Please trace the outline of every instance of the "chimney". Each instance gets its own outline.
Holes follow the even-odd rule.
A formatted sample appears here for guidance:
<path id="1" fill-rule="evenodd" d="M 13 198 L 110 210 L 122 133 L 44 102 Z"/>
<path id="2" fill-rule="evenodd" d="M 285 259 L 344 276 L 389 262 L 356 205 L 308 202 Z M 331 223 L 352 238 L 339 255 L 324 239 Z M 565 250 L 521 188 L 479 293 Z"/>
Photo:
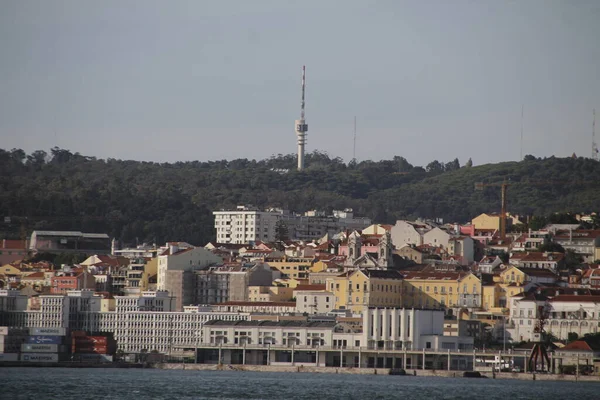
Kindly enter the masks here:
<path id="1" fill-rule="evenodd" d="M 2 248 L 6 248 L 6 239 L 3 239 L 2 244 Z"/>

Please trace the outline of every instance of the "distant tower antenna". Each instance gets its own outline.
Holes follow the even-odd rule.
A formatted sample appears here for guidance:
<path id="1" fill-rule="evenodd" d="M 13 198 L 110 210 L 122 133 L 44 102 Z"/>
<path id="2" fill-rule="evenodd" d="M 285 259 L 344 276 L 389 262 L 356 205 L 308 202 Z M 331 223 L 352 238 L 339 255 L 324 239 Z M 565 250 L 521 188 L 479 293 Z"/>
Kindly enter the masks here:
<path id="1" fill-rule="evenodd" d="M 599 153 L 598 147 L 595 140 L 595 133 L 596 115 L 595 108 L 593 111 L 592 137 L 592 159 L 598 161 Z"/>
<path id="2" fill-rule="evenodd" d="M 523 128 L 524 110 L 524 105 L 522 105 L 521 122 L 521 128 L 520 135 L 521 133 L 520 140 L 520 161 L 524 160 L 523 159 Z"/>
<path id="3" fill-rule="evenodd" d="M 305 122 L 305 65 L 302 68 L 302 77 L 301 114 L 301 118 L 295 121 L 295 129 L 297 138 L 298 152 L 298 170 L 303 170 L 304 166 L 305 148 L 308 126 Z"/>
<path id="4" fill-rule="evenodd" d="M 356 161 L 356 116 L 354 116 L 354 129 L 353 146 L 353 161 L 357 162 Z"/>

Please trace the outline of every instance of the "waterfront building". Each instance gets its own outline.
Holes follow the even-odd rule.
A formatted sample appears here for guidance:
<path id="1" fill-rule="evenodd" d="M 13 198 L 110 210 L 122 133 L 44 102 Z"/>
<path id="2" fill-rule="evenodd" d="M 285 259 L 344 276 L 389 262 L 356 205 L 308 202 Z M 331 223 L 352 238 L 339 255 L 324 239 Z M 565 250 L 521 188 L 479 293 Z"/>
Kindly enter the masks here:
<path id="1" fill-rule="evenodd" d="M 198 355 L 198 362 L 205 363 L 317 366 L 409 368 L 432 368 L 443 367 L 436 357 L 425 352 L 439 352 L 446 356 L 451 351 L 468 351 L 473 349 L 473 337 L 443 336 L 444 313 L 439 310 L 415 310 L 391 308 L 368 308 L 362 314 L 362 325 L 356 326 L 347 323 L 328 320 L 318 321 L 246 321 L 230 322 L 214 320 L 204 324 Z M 457 357 L 448 364 L 449 356 L 446 360 L 446 366 L 458 369 L 461 365 L 466 366 L 467 360 Z"/>
<path id="2" fill-rule="evenodd" d="M 560 340 L 568 339 L 570 333 L 575 333 L 579 338 L 587 334 L 595 334 L 599 332 L 600 322 L 600 291 L 576 290 L 564 288 L 548 288 L 529 293 L 516 296 L 512 299 L 512 305 L 510 315 L 510 331 L 513 341 L 533 340 L 534 330 L 541 314 L 544 313 L 546 320 L 545 331 L 552 334 Z"/>

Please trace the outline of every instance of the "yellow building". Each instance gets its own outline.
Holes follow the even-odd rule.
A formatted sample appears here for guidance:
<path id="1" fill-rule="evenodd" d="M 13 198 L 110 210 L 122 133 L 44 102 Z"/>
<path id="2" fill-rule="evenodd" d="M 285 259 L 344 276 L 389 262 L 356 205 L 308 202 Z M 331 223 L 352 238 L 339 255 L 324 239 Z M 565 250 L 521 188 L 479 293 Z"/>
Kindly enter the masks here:
<path id="1" fill-rule="evenodd" d="M 292 301 L 293 295 L 295 288 L 288 287 L 284 286 L 248 286 L 248 301 L 255 302 L 279 302 Z"/>
<path id="2" fill-rule="evenodd" d="M 500 300 L 504 292 L 504 290 L 499 283 L 494 282 L 490 282 L 482 285 L 482 302 L 481 306 L 483 310 L 488 311 L 494 313 L 502 312 L 503 307 L 500 306 Z"/>
<path id="3" fill-rule="evenodd" d="M 281 272 L 284 277 L 288 278 L 303 279 L 307 279 L 309 271 L 313 261 L 313 258 L 297 258 L 285 257 L 266 261 L 268 265 L 275 268 Z"/>
<path id="4" fill-rule="evenodd" d="M 518 268 L 514 266 L 510 266 L 499 274 L 500 282 L 507 285 L 511 284 L 522 285 L 526 283 L 527 276 L 523 271 Z"/>
<path id="5" fill-rule="evenodd" d="M 22 275 L 22 271 L 18 268 L 14 266 L 9 264 L 6 264 L 0 267 L 0 274 L 7 275 L 15 275 L 20 276 Z"/>
<path id="6" fill-rule="evenodd" d="M 140 281 L 140 286 L 143 292 L 149 290 L 149 277 L 157 275 L 158 267 L 158 258 L 154 257 L 146 262 L 144 266 L 144 272 Z"/>
<path id="7" fill-rule="evenodd" d="M 400 307 L 402 304 L 402 275 L 396 271 L 390 270 L 360 269 L 347 272 L 327 280 L 327 289 L 335 295 L 335 309 L 349 309 L 357 313 L 362 311 L 364 307 Z"/>
<path id="8" fill-rule="evenodd" d="M 481 306 L 481 301 L 482 287 L 480 279 L 471 273 L 461 272 L 428 272 L 417 271 L 407 273 L 404 278 L 404 307 L 432 308 L 477 308 Z"/>
<path id="9" fill-rule="evenodd" d="M 482 213 L 482 214 L 472 219 L 471 224 L 477 229 L 489 229 L 500 230 L 500 222 L 501 218 L 499 214 L 490 214 Z M 512 218 L 507 218 L 506 223 L 507 228 L 511 226 Z"/>

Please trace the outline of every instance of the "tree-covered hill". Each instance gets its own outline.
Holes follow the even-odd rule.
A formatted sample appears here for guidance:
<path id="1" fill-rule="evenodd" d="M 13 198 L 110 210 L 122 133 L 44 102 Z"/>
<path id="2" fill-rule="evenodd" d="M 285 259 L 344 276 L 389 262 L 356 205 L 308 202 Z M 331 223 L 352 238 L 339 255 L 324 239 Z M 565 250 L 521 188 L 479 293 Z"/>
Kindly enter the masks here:
<path id="1" fill-rule="evenodd" d="M 358 215 L 367 216 L 378 222 L 392 223 L 398 218 L 441 217 L 448 221 L 466 221 L 482 212 L 500 211 L 500 187 L 489 186 L 482 191 L 473 190 L 476 182 L 497 183 L 509 181 L 508 202 L 510 212 L 540 215 L 556 212 L 596 211 L 600 209 L 600 162 L 582 158 L 535 158 L 527 155 L 523 161 L 473 166 L 468 161 L 462 168 L 457 160 L 446 163 L 434 161 L 424 167 L 413 166 L 399 155 L 391 160 L 344 163 L 341 159 L 315 152 L 307 156 L 307 168 L 300 172 L 295 170 L 295 155 L 278 155 L 262 161 L 242 159 L 229 161 L 158 163 L 93 158 L 54 147 L 50 152 L 36 151 L 28 155 L 22 150 L 0 150 L 0 218 L 0 227 L 0 236 L 13 238 L 35 229 L 80 230 L 90 232 L 105 232 L 128 243 L 179 240 L 201 245 L 214 238 L 212 210 L 250 203 L 259 207 L 280 207 L 299 212 L 314 209 L 328 210 L 352 207 Z"/>

